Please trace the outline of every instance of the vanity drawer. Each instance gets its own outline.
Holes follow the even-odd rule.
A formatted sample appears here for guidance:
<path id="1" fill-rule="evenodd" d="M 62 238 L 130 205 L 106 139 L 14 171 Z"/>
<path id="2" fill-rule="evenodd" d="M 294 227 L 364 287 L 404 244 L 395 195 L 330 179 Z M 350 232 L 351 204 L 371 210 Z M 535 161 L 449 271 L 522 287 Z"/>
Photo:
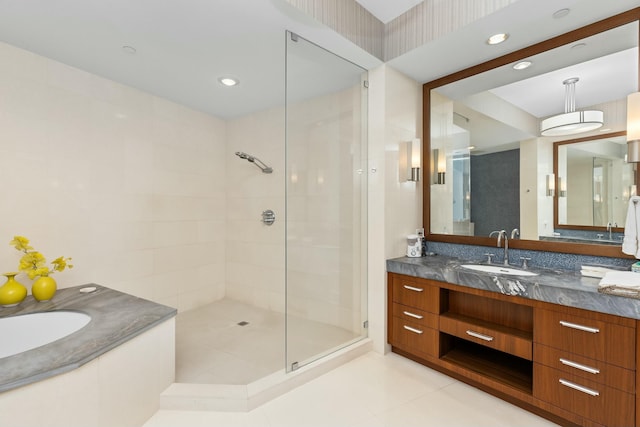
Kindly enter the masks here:
<path id="1" fill-rule="evenodd" d="M 419 323 L 404 319 L 393 317 L 393 323 L 392 338 L 390 344 L 420 357 L 437 357 L 438 330 L 429 328 Z"/>
<path id="2" fill-rule="evenodd" d="M 596 382 L 539 364 L 534 363 L 534 380 L 533 385 L 534 397 L 547 402 L 557 407 L 580 415 L 596 422 L 610 427 L 617 426 L 633 426 L 635 422 L 635 395 L 618 390 L 612 388 Z"/>
<path id="3" fill-rule="evenodd" d="M 623 368 L 600 361 L 562 350 L 538 344 L 534 344 L 534 359 L 536 362 L 574 376 L 597 382 L 616 389 L 631 393 L 635 393 L 635 371 Z"/>
<path id="4" fill-rule="evenodd" d="M 394 302 L 407 306 L 434 313 L 438 313 L 439 305 L 439 288 L 428 284 L 423 280 L 399 275 L 401 276 L 394 276 L 392 290 L 392 297 Z"/>
<path id="5" fill-rule="evenodd" d="M 528 360 L 532 360 L 532 339 L 531 334 L 521 331 L 467 317 L 458 315 L 444 314 L 440 316 L 440 331 L 466 340 Z"/>
<path id="6" fill-rule="evenodd" d="M 392 309 L 394 318 L 399 319 L 421 325 L 428 328 L 437 329 L 438 327 L 438 315 L 421 310 L 415 308 L 394 303 Z"/>
<path id="7" fill-rule="evenodd" d="M 537 309 L 535 313 L 534 341 L 538 343 L 615 365 L 630 369 L 635 369 L 635 328 L 628 327 L 607 322 L 544 309 Z"/>

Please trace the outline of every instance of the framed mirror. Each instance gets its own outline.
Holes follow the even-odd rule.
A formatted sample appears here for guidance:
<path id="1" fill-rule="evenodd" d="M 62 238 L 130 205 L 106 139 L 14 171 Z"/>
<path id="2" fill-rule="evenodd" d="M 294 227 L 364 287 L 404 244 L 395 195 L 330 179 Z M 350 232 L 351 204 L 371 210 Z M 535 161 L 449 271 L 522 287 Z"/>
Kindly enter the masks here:
<path id="1" fill-rule="evenodd" d="M 423 88 L 424 116 L 424 223 L 427 240 L 493 246 L 496 239 L 487 237 L 491 231 L 504 229 L 520 238 L 511 240 L 510 246 L 517 248 L 616 257 L 624 257 L 615 239 L 623 232 L 624 200 L 631 188 L 623 179 L 636 181 L 635 164 L 616 163 L 615 169 L 620 170 L 620 177 L 599 181 L 613 172 L 614 167 L 606 156 L 599 159 L 597 144 L 617 144 L 620 154 L 626 149 L 626 96 L 638 90 L 638 50 L 640 9 L 637 8 L 535 45 L 425 84 Z M 559 195 L 561 190 L 570 195 L 566 164 L 558 166 L 556 157 L 569 154 L 570 161 L 586 141 L 591 141 L 592 148 L 590 190 L 592 199 L 601 197 L 600 201 L 589 206 L 591 220 L 575 217 L 575 210 L 588 208 L 573 206 L 579 200 L 576 183 L 572 203 Z M 574 112 L 588 118 L 584 122 L 600 121 L 599 126 L 576 133 L 556 131 L 557 121 Z M 555 147 L 565 147 L 554 157 Z M 588 117 L 593 111 L 596 115 L 595 121 Z M 542 136 L 541 125 L 548 128 Z"/>
<path id="2" fill-rule="evenodd" d="M 541 240 L 614 245 L 621 245 L 628 206 L 630 197 L 637 195 L 638 182 L 637 163 L 627 163 L 626 131 L 554 143 L 554 172 L 553 177 L 555 181 L 554 208 L 554 232 L 552 236 L 540 236 Z"/>

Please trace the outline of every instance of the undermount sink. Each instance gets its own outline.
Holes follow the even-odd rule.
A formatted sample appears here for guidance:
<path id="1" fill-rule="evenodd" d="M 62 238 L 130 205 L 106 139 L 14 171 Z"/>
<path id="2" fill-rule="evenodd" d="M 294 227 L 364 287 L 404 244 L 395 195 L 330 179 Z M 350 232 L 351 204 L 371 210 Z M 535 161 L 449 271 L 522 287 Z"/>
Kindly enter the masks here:
<path id="1" fill-rule="evenodd" d="M 536 276 L 539 274 L 528 271 L 497 265 L 485 265 L 469 264 L 461 265 L 461 267 L 472 270 L 480 271 L 490 273 L 510 275 L 525 276 Z"/>

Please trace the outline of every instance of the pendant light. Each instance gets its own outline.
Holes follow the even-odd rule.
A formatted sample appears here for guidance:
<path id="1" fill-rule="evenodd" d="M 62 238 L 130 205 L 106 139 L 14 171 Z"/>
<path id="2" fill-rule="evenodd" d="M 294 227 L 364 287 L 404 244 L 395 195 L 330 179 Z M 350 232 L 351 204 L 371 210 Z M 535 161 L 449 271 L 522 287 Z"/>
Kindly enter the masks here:
<path id="1" fill-rule="evenodd" d="M 541 136 L 557 136 L 572 135 L 597 129 L 603 125 L 603 111 L 593 110 L 575 111 L 575 85 L 579 80 L 578 76 L 563 81 L 565 88 L 565 113 L 549 117 L 541 121 Z"/>

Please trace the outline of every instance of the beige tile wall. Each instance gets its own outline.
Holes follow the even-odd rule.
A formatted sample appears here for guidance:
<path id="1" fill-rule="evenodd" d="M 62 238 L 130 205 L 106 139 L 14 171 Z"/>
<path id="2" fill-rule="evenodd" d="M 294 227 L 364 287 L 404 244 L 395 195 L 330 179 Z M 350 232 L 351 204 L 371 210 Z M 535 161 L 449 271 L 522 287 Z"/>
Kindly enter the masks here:
<path id="1" fill-rule="evenodd" d="M 226 161 L 225 156 L 226 125 L 222 120 L 5 44 L 0 44 L 0 151 L 0 192 L 6 201 L 0 205 L 0 270 L 16 270 L 19 254 L 7 244 L 15 234 L 26 235 L 50 260 L 61 255 L 73 257 L 75 268 L 56 275 L 60 288 L 94 282 L 185 310 L 222 296 L 224 292 L 225 190 Z M 29 286 L 30 280 L 21 275 L 23 282 Z"/>

